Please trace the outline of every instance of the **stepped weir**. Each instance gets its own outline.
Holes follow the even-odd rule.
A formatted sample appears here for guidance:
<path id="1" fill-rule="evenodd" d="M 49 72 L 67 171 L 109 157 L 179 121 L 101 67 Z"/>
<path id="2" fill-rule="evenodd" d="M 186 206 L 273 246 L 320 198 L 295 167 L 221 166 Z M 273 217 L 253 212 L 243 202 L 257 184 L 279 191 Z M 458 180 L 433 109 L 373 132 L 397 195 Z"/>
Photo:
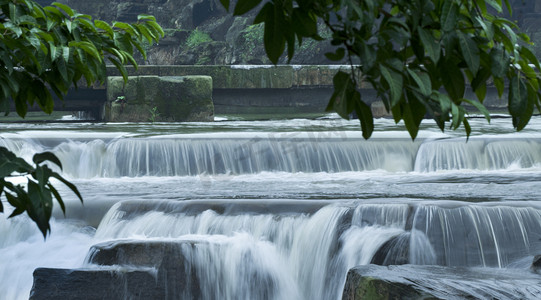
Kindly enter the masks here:
<path id="1" fill-rule="evenodd" d="M 84 208 L 67 189 L 59 188 L 66 202 L 66 218 L 59 210 L 54 212 L 51 235 L 45 242 L 33 223 L 24 216 L 0 220 L 2 266 L 1 281 L 7 299 L 44 299 L 70 297 L 166 299 L 357 299 L 378 291 L 391 298 L 398 292 L 412 297 L 537 299 L 541 293 L 541 278 L 532 262 L 541 252 L 541 203 L 536 192 L 541 182 L 541 136 L 538 132 L 540 121 L 537 117 L 525 132 L 514 134 L 508 119 L 494 119 L 489 127 L 479 119 L 471 119 L 472 128 L 478 128 L 468 140 L 459 133 L 439 133 L 425 128 L 414 142 L 390 120 L 377 119 L 374 138 L 363 140 L 356 123 L 328 116 L 317 120 L 300 119 L 277 121 L 242 121 L 228 120 L 198 123 L 112 124 L 47 124 L 36 127 L 26 124 L 4 125 L 0 144 L 29 159 L 33 153 L 47 150 L 55 153 L 64 165 L 63 174 L 77 185 L 85 199 Z"/>

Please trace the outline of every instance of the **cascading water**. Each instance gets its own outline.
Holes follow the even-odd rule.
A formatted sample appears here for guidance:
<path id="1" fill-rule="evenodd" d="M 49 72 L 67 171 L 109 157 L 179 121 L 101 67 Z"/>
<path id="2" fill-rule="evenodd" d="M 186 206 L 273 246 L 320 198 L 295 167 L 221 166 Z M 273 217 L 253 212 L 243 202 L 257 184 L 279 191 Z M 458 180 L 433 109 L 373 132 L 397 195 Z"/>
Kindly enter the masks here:
<path id="1" fill-rule="evenodd" d="M 347 271 L 358 265 L 374 264 L 389 265 L 400 264 L 435 265 L 455 267 L 483 267 L 527 273 L 533 255 L 541 254 L 541 204 L 535 191 L 541 186 L 541 136 L 534 133 L 541 120 L 533 119 L 531 134 L 477 135 L 468 139 L 425 132 L 414 142 L 398 132 L 377 132 L 372 140 L 364 141 L 355 130 L 357 123 L 332 120 L 312 121 L 220 122 L 216 124 L 138 125 L 98 126 L 90 135 L 86 126 L 64 131 L 52 126 L 30 131 L 22 125 L 4 129 L 12 133 L 0 135 L 0 144 L 27 158 L 34 152 L 49 150 L 57 153 L 64 166 L 64 174 L 78 186 L 86 200 L 84 209 L 66 189 L 60 188 L 68 205 L 68 220 L 56 213 L 51 236 L 45 241 L 25 216 L 1 221 L 0 256 L 12 258 L 1 262 L 0 283 L 7 299 L 28 299 L 33 268 L 46 266 L 67 268 L 94 267 L 84 260 L 91 245 L 106 241 L 171 241 L 179 243 L 179 252 L 195 272 L 199 289 L 182 292 L 183 296 L 210 299 L 340 299 Z M 501 286 L 491 287 L 495 295 L 506 295 Z M 389 129 L 385 120 L 378 120 L 380 126 Z M 148 131 L 151 126 L 156 134 Z"/>

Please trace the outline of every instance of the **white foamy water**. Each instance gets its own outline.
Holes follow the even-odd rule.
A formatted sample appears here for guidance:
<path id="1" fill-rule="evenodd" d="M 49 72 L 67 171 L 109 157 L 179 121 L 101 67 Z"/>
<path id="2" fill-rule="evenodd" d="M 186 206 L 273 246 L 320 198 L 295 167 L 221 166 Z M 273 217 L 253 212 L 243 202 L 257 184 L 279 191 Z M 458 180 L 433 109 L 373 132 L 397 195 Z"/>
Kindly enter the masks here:
<path id="1" fill-rule="evenodd" d="M 525 133 L 513 134 L 507 120 L 496 120 L 487 128 L 480 119 L 471 121 L 478 130 L 468 142 L 458 133 L 440 133 L 426 129 L 414 143 L 389 120 L 378 120 L 373 140 L 364 141 L 356 130 L 358 123 L 332 119 L 258 122 L 230 121 L 191 124 L 51 124 L 41 125 L 1 124 L 0 143 L 30 161 L 34 152 L 52 151 L 62 160 L 65 175 L 77 185 L 85 200 L 84 208 L 69 190 L 56 183 L 67 203 L 67 219 L 57 212 L 52 222 L 52 233 L 45 242 L 33 224 L 24 217 L 0 221 L 1 240 L 0 285 L 4 299 L 27 299 L 32 283 L 32 271 L 38 267 L 74 268 L 86 266 L 85 258 L 91 245 L 110 240 L 201 241 L 200 246 L 183 248 L 182 253 L 194 267 L 205 299 L 339 299 L 348 268 L 361 264 L 407 262 L 412 264 L 462 267 L 513 268 L 513 272 L 526 272 L 533 255 L 541 254 L 541 203 L 536 192 L 541 186 L 541 124 L 536 118 Z"/>

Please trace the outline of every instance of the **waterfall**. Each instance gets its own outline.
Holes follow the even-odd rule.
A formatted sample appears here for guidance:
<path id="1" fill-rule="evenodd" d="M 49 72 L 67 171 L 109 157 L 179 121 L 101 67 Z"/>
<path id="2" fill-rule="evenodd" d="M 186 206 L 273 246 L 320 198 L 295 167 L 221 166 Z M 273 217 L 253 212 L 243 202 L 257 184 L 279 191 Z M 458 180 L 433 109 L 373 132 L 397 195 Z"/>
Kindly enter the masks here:
<path id="1" fill-rule="evenodd" d="M 524 168 L 539 166 L 541 162 L 541 141 L 537 139 L 516 139 L 476 138 L 474 137 L 467 141 L 463 138 L 459 139 L 450 139 L 436 140 L 423 143 L 419 149 L 415 162 L 415 170 L 421 172 L 432 172 L 442 170 L 459 170 L 463 169 L 474 170 L 484 170 L 505 169 L 513 167 Z"/>
<path id="2" fill-rule="evenodd" d="M 416 144 L 388 142 L 371 143 L 357 140 L 337 141 L 333 139 L 287 139 L 283 140 L 255 139 L 218 139 L 214 140 L 202 139 L 118 139 L 106 145 L 87 144 L 85 148 L 92 148 L 92 151 L 79 150 L 80 145 L 61 145 L 55 150 L 62 159 L 69 160 L 73 155 L 79 164 L 65 164 L 73 168 L 65 171 L 73 175 L 114 177 L 125 176 L 133 177 L 140 176 L 193 176 L 201 174 L 249 174 L 267 171 L 292 172 L 339 172 L 369 170 L 385 168 L 391 171 L 408 171 L 412 169 L 412 158 L 417 148 Z M 94 174 L 84 173 L 89 169 L 94 170 Z M 89 154 L 94 151 L 98 154 Z"/>
<path id="3" fill-rule="evenodd" d="M 307 201 L 306 205 L 291 203 L 293 209 L 301 208 L 300 212 L 286 211 L 282 214 L 253 214 L 253 210 L 242 213 L 221 214 L 211 209 L 192 215 L 190 204 L 197 206 L 201 203 L 183 203 L 172 202 L 159 204 L 152 208 L 145 204 L 134 202 L 124 202 L 113 207 L 101 223 L 96 234 L 97 239 L 143 238 L 191 238 L 195 235 L 211 240 L 216 236 L 226 236 L 230 239 L 241 239 L 251 242 L 244 245 L 251 245 L 249 257 L 267 266 L 255 271 L 242 270 L 246 272 L 266 273 L 268 265 L 283 267 L 278 271 L 285 276 L 294 276 L 286 282 L 295 282 L 294 288 L 289 290 L 299 294 L 305 299 L 321 298 L 321 295 L 327 295 L 331 298 L 336 298 L 339 288 L 336 281 L 329 282 L 325 279 L 336 271 L 331 269 L 328 257 L 333 257 L 336 248 L 340 225 L 344 220 L 344 215 L 347 209 L 342 207 L 324 206 L 312 214 L 306 214 L 313 209 L 314 204 Z M 240 268 L 256 268 L 256 265 L 240 264 L 238 256 L 227 262 L 223 261 L 231 255 L 241 255 L 222 253 L 223 247 L 205 249 L 206 252 L 214 249 L 219 252 L 188 254 L 198 268 L 211 268 L 199 271 L 205 274 L 214 274 L 213 268 L 223 268 L 222 264 L 233 263 L 236 259 L 239 264 L 227 271 L 231 272 Z M 207 263 L 196 259 L 200 254 L 203 260 L 214 258 L 218 263 Z M 275 203 L 268 206 L 279 206 L 282 210 L 288 203 Z M 260 259 L 275 257 L 276 262 L 271 263 Z M 234 278 L 223 279 L 231 284 L 238 284 Z M 250 278 L 245 278 L 246 284 L 257 286 Z M 237 248 L 241 246 L 234 243 L 235 251 L 249 251 Z M 237 299 L 236 295 L 228 297 L 221 295 L 227 299 Z M 278 295 L 275 299 L 284 299 Z M 267 299 L 266 297 L 250 299 Z M 259 248 L 262 252 L 255 252 Z M 224 271 L 220 269 L 217 274 Z"/>
<path id="4" fill-rule="evenodd" d="M 282 298 L 282 289 L 299 299 L 339 299 L 347 270 L 355 266 L 373 263 L 388 264 L 434 264 L 444 266 L 506 267 L 523 257 L 531 255 L 541 250 L 538 234 L 541 230 L 541 209 L 496 205 L 430 205 L 415 203 L 386 204 L 354 203 L 343 205 L 307 201 L 303 204 L 293 201 L 287 202 L 267 203 L 265 210 L 247 201 L 185 201 L 181 202 L 169 201 L 150 203 L 133 201 L 116 204 L 104 218 L 97 231 L 96 238 L 103 240 L 131 239 L 197 240 L 206 242 L 182 250 L 203 283 L 201 293 L 209 293 L 207 298 L 215 298 L 218 288 L 224 299 L 248 298 L 255 299 Z M 235 288 L 241 281 L 246 294 L 241 295 Z M 220 282 L 224 287 L 205 286 L 209 282 Z M 264 213 L 268 209 L 274 213 Z"/>
<path id="5" fill-rule="evenodd" d="M 541 212 L 538 208 L 524 207 L 512 207 L 500 206 L 490 207 L 474 205 L 470 205 L 454 208 L 443 208 L 435 206 L 419 207 L 415 214 L 413 227 L 418 230 L 412 234 L 424 234 L 430 242 L 436 253 L 436 263 L 440 265 L 455 266 L 477 266 L 502 268 L 523 257 L 535 254 L 540 245 L 541 229 Z M 423 263 L 412 256 L 411 263 L 418 264 Z"/>
<path id="6" fill-rule="evenodd" d="M 490 138 L 453 139 L 419 140 L 415 142 L 399 139 L 376 138 L 369 141 L 354 138 L 324 137 L 315 138 L 306 133 L 295 133 L 291 138 L 270 136 L 263 138 L 256 134 L 252 136 L 206 138 L 201 135 L 186 135 L 164 138 L 121 138 L 109 140 L 59 140 L 57 145 L 47 147 L 47 139 L 10 141 L 2 138 L 2 143 L 23 157 L 29 157 L 31 152 L 51 150 L 61 159 L 65 168 L 64 173 L 73 178 L 163 176 L 195 176 L 205 174 L 217 175 L 222 174 L 255 174 L 263 172 L 313 173 L 322 172 L 334 173 L 339 172 L 382 170 L 389 172 L 433 172 L 445 170 L 490 170 L 537 167 L 541 165 L 541 140 L 534 138 L 530 139 Z"/>
<path id="7" fill-rule="evenodd" d="M 147 128 L 132 135 L 125 133 L 46 133 L 1 135 L 0 144 L 29 160 L 35 152 L 53 151 L 64 164 L 63 174 L 78 186 L 85 200 L 84 207 L 64 186 L 58 186 L 67 206 L 67 218 L 57 211 L 52 222 L 52 234 L 46 243 L 26 216 L 0 221 L 0 255 L 6 258 L 0 265 L 1 288 L 8 299 L 27 299 L 35 267 L 108 268 L 84 259 L 92 245 L 103 243 L 172 243 L 179 246 L 175 254 L 184 259 L 184 271 L 195 288 L 167 290 L 173 298 L 274 299 L 340 299 L 348 270 L 358 265 L 377 264 L 401 270 L 397 265 L 406 264 L 456 270 L 475 268 L 526 273 L 534 255 L 541 254 L 541 209 L 535 191 L 539 189 L 541 160 L 541 138 L 538 134 L 505 136 L 474 136 L 469 139 L 424 135 L 414 141 L 396 133 L 378 135 L 367 141 L 346 131 L 316 133 L 307 131 L 264 132 L 241 128 L 242 132 L 192 133 L 197 124 L 180 133 L 158 135 Z M 467 287 L 494 290 L 493 295 L 507 295 L 503 289 L 511 287 L 473 282 Z M 464 284 L 453 279 L 440 292 L 451 293 Z M 291 130 L 303 130 L 298 121 Z M 164 125 L 159 134 L 173 129 Z M 26 257 L 24 264 L 19 263 L 21 254 Z M 429 286 L 439 286 L 435 278 Z"/>

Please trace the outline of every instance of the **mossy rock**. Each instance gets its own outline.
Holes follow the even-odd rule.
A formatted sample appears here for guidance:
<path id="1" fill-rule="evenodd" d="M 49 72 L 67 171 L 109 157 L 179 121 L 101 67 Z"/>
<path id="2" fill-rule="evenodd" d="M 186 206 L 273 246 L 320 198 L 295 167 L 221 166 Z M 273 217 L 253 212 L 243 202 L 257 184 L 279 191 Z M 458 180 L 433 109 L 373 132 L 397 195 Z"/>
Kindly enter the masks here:
<path id="1" fill-rule="evenodd" d="M 160 77 L 159 93 L 154 102 L 161 115 L 165 120 L 178 121 L 212 121 L 214 117 L 214 106 L 212 100 L 212 78 L 208 76 L 173 76 L 169 77 Z"/>
<path id="2" fill-rule="evenodd" d="M 344 287 L 342 299 L 348 300 L 371 299 L 369 300 L 406 299 L 495 299 L 538 299 L 541 294 L 541 277 L 537 274 L 518 269 L 479 268 L 457 267 L 448 267 L 432 265 L 392 265 L 388 266 L 368 265 L 363 265 L 349 269 Z"/>
<path id="3" fill-rule="evenodd" d="M 206 76 L 129 76 L 125 86 L 122 77 L 113 76 L 108 78 L 107 95 L 107 102 L 105 110 L 105 120 L 112 122 L 182 121 L 213 121 L 214 115 L 214 106 L 212 100 L 212 77 Z"/>
<path id="4" fill-rule="evenodd" d="M 386 280 L 382 278 L 367 276 L 362 276 L 358 273 L 350 272 L 344 290 L 342 300 L 358 300 L 362 299 L 379 300 L 404 299 L 435 300 L 440 299 L 422 291 L 416 288 L 412 285 L 409 285 L 402 282 L 395 282 Z"/>

